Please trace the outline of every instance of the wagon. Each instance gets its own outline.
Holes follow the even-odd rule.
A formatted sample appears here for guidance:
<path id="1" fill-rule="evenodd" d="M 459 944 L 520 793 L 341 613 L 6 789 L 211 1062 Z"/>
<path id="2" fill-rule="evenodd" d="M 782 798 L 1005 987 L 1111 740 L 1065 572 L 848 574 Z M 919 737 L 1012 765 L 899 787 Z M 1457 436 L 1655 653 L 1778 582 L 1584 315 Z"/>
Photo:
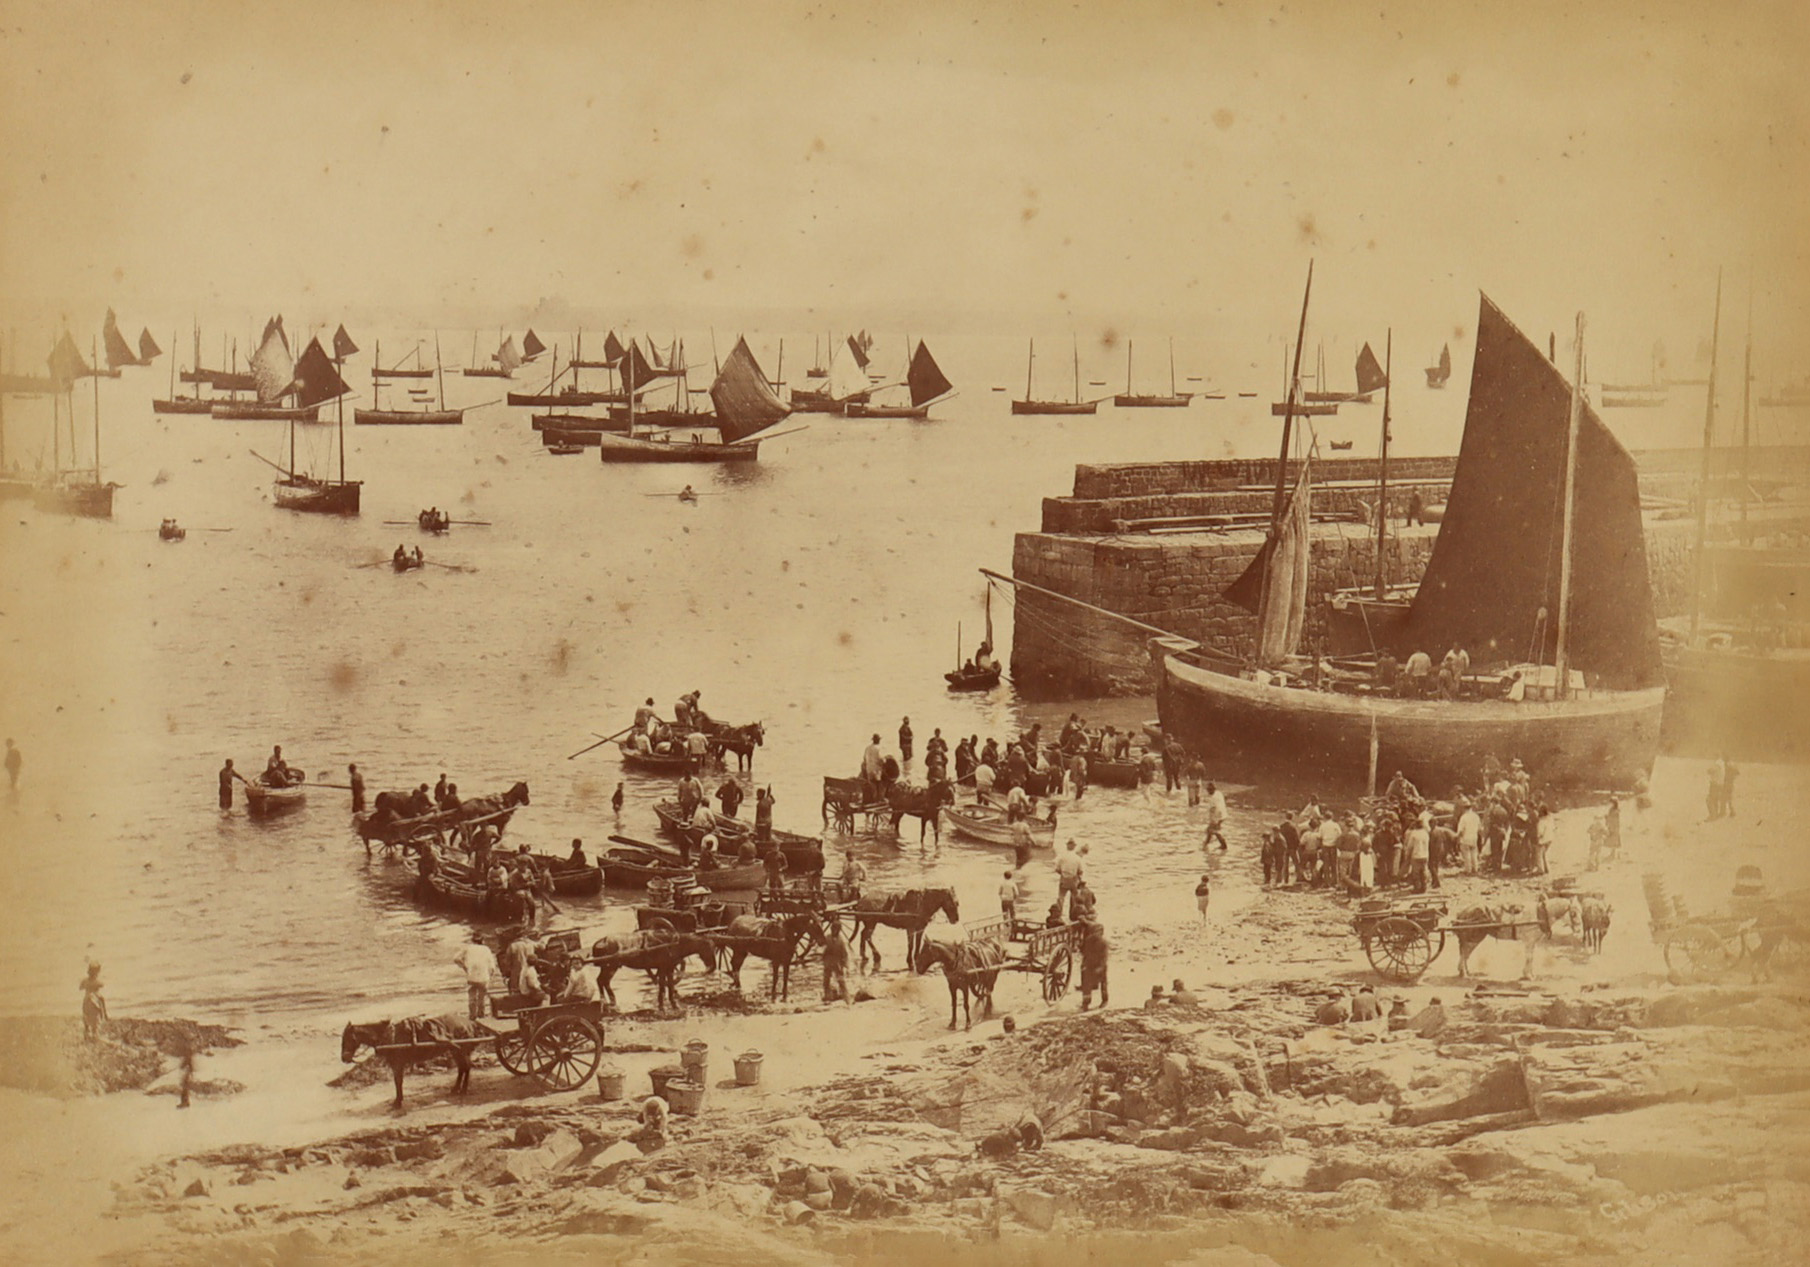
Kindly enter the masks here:
<path id="1" fill-rule="evenodd" d="M 968 941 L 992 940 L 1005 944 L 1007 958 L 1000 970 L 1038 974 L 1041 979 L 1041 992 L 1046 1003 L 1054 1003 L 1064 996 L 1072 986 L 1075 960 L 1079 944 L 1081 925 L 1073 922 L 1052 927 L 1008 918 L 1003 915 L 969 923 Z"/>
<path id="2" fill-rule="evenodd" d="M 1445 947 L 1446 930 L 1441 926 L 1446 914 L 1446 900 L 1437 898 L 1419 898 L 1401 902 L 1374 900 L 1366 902 L 1351 922 L 1372 968 L 1390 980 L 1407 982 L 1417 979 Z"/>
<path id="3" fill-rule="evenodd" d="M 547 1091 L 570 1091 L 583 1085 L 597 1072 L 603 1052 L 604 1031 L 600 1001 L 563 1002 L 531 1007 L 521 996 L 506 996 L 493 1001 L 493 1014 L 497 1020 L 515 1022 L 512 1030 L 479 1022 L 492 1035 L 499 1062 L 513 1074 L 533 1076 Z"/>
<path id="4" fill-rule="evenodd" d="M 854 834 L 856 816 L 865 817 L 865 830 L 870 834 L 876 831 L 881 820 L 891 815 L 891 804 L 884 799 L 869 800 L 867 781 L 861 777 L 847 778 L 823 776 L 822 816 L 826 827 L 833 826 L 843 834 Z"/>
<path id="5" fill-rule="evenodd" d="M 1772 903 L 1757 903 L 1750 914 L 1720 912 L 1694 916 L 1682 899 L 1674 895 L 1668 900 L 1662 879 L 1654 874 L 1642 878 L 1651 918 L 1650 933 L 1662 948 L 1670 979 L 1675 985 L 1707 980 L 1737 968 L 1745 968 L 1757 979 L 1779 967 L 1796 974 L 1810 967 L 1810 931 Z"/>

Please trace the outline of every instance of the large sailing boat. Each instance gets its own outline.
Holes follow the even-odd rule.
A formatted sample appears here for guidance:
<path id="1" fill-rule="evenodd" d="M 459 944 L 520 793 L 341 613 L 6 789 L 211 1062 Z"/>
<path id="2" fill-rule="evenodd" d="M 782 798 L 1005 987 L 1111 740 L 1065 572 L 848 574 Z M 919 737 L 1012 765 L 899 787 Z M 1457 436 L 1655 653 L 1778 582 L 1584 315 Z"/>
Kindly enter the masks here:
<path id="1" fill-rule="evenodd" d="M 101 479 L 99 378 L 109 376 L 84 360 L 69 334 L 65 331 L 48 358 L 51 379 L 61 391 L 69 429 L 70 467 L 63 467 L 58 432 L 57 396 L 52 396 L 53 473 L 33 488 L 33 501 L 39 509 L 91 518 L 111 518 L 114 491 L 119 485 Z M 94 378 L 92 467 L 75 467 L 76 449 L 74 383 L 82 377 Z M 91 354 L 98 362 L 98 351 L 91 348 Z"/>
<path id="2" fill-rule="evenodd" d="M 306 407 L 317 409 L 320 404 L 332 401 L 340 403 L 337 432 L 338 478 L 319 477 L 303 473 L 297 469 L 294 420 L 289 427 L 289 453 L 287 466 L 260 458 L 278 469 L 282 477 L 274 484 L 273 499 L 278 507 L 302 512 L 351 515 L 359 512 L 362 481 L 345 479 L 343 398 L 350 391 L 333 359 L 329 358 L 317 339 L 312 340 L 294 367 L 293 381 L 297 396 Z"/>
<path id="3" fill-rule="evenodd" d="M 1155 407 L 1184 408 L 1189 405 L 1194 393 L 1178 393 L 1176 389 L 1173 348 L 1173 338 L 1169 342 L 1170 392 L 1166 395 L 1137 394 L 1133 389 L 1132 362 L 1133 340 L 1127 339 L 1127 384 L 1126 391 L 1113 397 L 1115 407 L 1150 408 Z"/>
<path id="4" fill-rule="evenodd" d="M 1316 380 L 1322 389 L 1303 392 L 1303 398 L 1311 404 L 1324 403 L 1371 403 L 1375 393 L 1384 387 L 1387 376 L 1367 341 L 1362 347 L 1355 361 L 1356 392 L 1348 392 L 1323 390 L 1325 376 L 1323 348 L 1319 354 L 1319 367 Z"/>
<path id="5" fill-rule="evenodd" d="M 924 343 L 920 339 L 910 362 L 905 381 L 910 397 L 909 405 L 877 405 L 860 401 L 847 401 L 845 414 L 852 418 L 892 418 L 927 419 L 930 406 L 953 392 L 953 384 L 947 379 Z"/>
<path id="6" fill-rule="evenodd" d="M 461 425 L 464 409 L 445 407 L 443 369 L 440 365 L 438 339 L 436 334 L 436 368 L 427 373 L 437 372 L 438 406 L 406 409 L 382 409 L 380 394 L 385 378 L 396 376 L 394 371 L 383 371 L 377 368 L 381 363 L 381 343 L 374 344 L 372 379 L 372 407 L 354 409 L 354 425 Z M 340 351 L 339 339 L 346 334 L 342 325 L 336 335 L 336 352 Z M 420 395 L 427 395 L 424 388 Z"/>
<path id="7" fill-rule="evenodd" d="M 815 368 L 807 372 L 807 377 L 820 379 L 824 385 L 818 388 L 792 388 L 789 396 L 791 411 L 846 415 L 854 405 L 867 405 L 871 399 L 872 387 L 865 385 L 848 392 L 838 392 L 834 380 L 836 361 L 833 335 L 829 360 L 819 375 Z M 872 339 L 865 344 L 856 335 L 849 335 L 845 342 L 857 369 L 863 376 L 863 384 L 867 383 L 865 375 L 871 363 L 868 353 Z"/>
<path id="8" fill-rule="evenodd" d="M 1011 413 L 1015 415 L 1092 415 L 1096 413 L 1098 401 L 1083 401 L 1079 394 L 1078 361 L 1078 340 L 1074 348 L 1074 399 L 1068 402 L 1034 399 L 1032 395 L 1034 358 L 1034 339 L 1031 339 L 1028 352 L 1026 397 L 1021 400 L 1014 399 L 1011 403 Z"/>
<path id="9" fill-rule="evenodd" d="M 524 362 L 515 345 L 514 337 L 511 335 L 501 341 L 498 350 L 491 357 L 493 364 L 487 366 L 474 364 L 463 369 L 462 376 L 469 377 L 513 378 L 514 371 Z M 474 362 L 476 353 L 476 335 L 474 331 Z"/>
<path id="10" fill-rule="evenodd" d="M 601 461 L 608 463 L 684 462 L 736 462 L 757 460 L 759 443 L 769 436 L 769 429 L 791 413 L 779 398 L 744 340 L 740 338 L 724 362 L 710 390 L 720 441 L 707 441 L 696 435 L 688 440 L 675 440 L 666 431 L 652 436 L 636 434 L 635 398 L 652 368 L 640 369 L 644 362 L 631 350 L 623 365 L 623 385 L 630 394 L 628 434 L 601 433 L 598 438 Z"/>
<path id="11" fill-rule="evenodd" d="M 310 423 L 318 421 L 318 405 L 299 399 L 294 390 L 297 366 L 290 349 L 282 319 L 279 314 L 266 323 L 258 349 L 252 354 L 250 378 L 256 394 L 254 399 L 246 401 L 234 400 L 213 403 L 210 410 L 214 418 L 226 420 L 279 420 Z"/>
<path id="12" fill-rule="evenodd" d="M 1212 659 L 1198 643 L 1170 636 L 1151 641 L 1163 729 L 1198 750 L 1254 754 L 1360 780 L 1368 768 L 1401 769 L 1425 787 L 1475 779 L 1486 757 L 1519 757 L 1546 784 L 1587 788 L 1628 787 L 1648 774 L 1657 751 L 1664 691 L 1634 463 L 1582 398 L 1582 316 L 1579 320 L 1577 373 L 1570 384 L 1485 295 L 1481 309 L 1466 426 L 1448 507 L 1434 550 L 1393 651 L 1465 649 L 1489 670 L 1480 677 L 1491 698 L 1448 700 L 1397 699 L 1367 680 L 1308 690 L 1288 658 L 1253 669 Z M 1276 554 L 1285 542 L 1277 522 L 1265 551 Z M 1266 624 L 1259 646 L 1272 649 Z"/>
<path id="13" fill-rule="evenodd" d="M 181 372 L 181 382 L 194 384 L 194 395 L 185 397 L 178 394 L 176 357 L 172 353 L 169 397 L 155 398 L 152 402 L 153 412 L 160 414 L 210 414 L 213 402 L 202 394 L 201 387 L 210 380 L 199 372 L 200 358 L 200 333 L 197 325 L 193 332 L 193 364 L 196 372 L 186 371 Z M 176 338 L 173 333 L 171 342 L 174 347 Z"/>

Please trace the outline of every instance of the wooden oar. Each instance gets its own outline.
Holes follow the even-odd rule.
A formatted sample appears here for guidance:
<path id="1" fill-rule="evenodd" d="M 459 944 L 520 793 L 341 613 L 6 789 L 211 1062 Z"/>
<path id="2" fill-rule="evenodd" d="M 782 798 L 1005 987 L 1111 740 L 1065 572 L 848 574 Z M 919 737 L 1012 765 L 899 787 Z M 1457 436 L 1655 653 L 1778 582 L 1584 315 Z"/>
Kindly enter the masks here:
<path id="1" fill-rule="evenodd" d="M 574 760 L 576 756 L 585 754 L 632 731 L 635 726 L 631 725 L 613 735 L 601 738 L 596 742 L 568 756 L 568 760 Z"/>
<path id="2" fill-rule="evenodd" d="M 433 566 L 454 572 L 467 573 L 475 573 L 478 569 L 472 565 L 462 565 L 441 563 L 434 560 L 423 559 L 422 563 L 428 566 Z"/>

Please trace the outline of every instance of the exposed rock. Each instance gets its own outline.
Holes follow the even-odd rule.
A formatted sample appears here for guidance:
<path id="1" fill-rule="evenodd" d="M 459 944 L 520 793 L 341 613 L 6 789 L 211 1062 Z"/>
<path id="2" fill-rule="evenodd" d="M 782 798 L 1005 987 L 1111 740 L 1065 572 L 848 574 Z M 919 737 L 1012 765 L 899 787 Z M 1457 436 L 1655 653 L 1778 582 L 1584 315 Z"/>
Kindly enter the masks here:
<path id="1" fill-rule="evenodd" d="M 1021 1221 L 1034 1228 L 1047 1231 L 1054 1226 L 1060 1207 L 1058 1198 L 1049 1193 L 1038 1190 L 1000 1184 L 996 1193 L 998 1201 Z"/>

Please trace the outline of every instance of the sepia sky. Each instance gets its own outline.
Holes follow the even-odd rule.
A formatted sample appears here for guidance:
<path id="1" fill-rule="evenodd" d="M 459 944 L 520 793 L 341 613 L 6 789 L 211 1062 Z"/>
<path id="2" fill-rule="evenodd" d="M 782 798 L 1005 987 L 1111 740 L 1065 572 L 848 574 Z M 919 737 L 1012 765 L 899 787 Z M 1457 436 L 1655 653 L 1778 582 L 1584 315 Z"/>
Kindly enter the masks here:
<path id="1" fill-rule="evenodd" d="M 1474 321 L 1477 289 L 1556 325 L 1581 307 L 1637 347 L 1705 332 L 1716 266 L 1725 265 L 1737 320 L 1752 275 L 1763 329 L 1782 356 L 1802 344 L 1810 234 L 1809 21 L 1802 3 L 1162 4 L 895 4 L 339 3 L 269 6 L 172 0 L 136 5 L 7 0 L 0 50 L 0 284 L 13 321 L 112 302 L 132 321 L 219 309 L 396 312 L 421 322 L 513 311 L 550 296 L 604 317 L 632 312 L 1017 331 L 1092 323 L 1290 331 L 1307 259 L 1317 259 L 1316 318 L 1413 327 Z"/>

